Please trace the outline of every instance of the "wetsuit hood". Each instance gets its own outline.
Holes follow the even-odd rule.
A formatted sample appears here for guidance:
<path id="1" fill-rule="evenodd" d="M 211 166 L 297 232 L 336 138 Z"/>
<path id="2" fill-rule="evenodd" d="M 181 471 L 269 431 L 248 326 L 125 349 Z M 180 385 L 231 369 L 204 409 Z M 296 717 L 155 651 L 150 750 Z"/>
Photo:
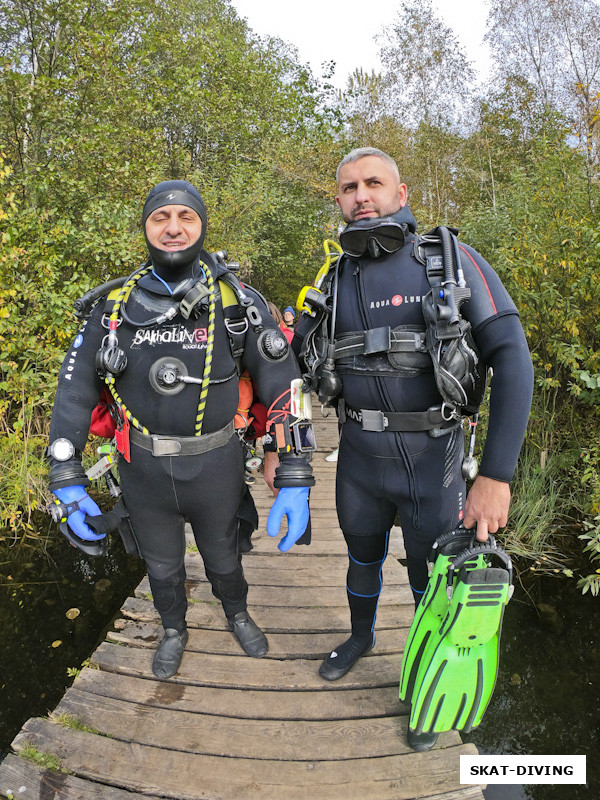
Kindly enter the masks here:
<path id="1" fill-rule="evenodd" d="M 411 232 L 416 232 L 417 226 L 416 220 L 408 205 L 406 205 L 398 211 L 390 216 L 389 218 L 400 224 L 406 224 Z"/>
<path id="2" fill-rule="evenodd" d="M 148 195 L 144 204 L 142 215 L 142 225 L 151 262 L 156 273 L 164 279 L 171 280 L 175 277 L 187 273 L 198 260 L 206 234 L 207 224 L 207 214 L 203 200 L 196 188 L 190 183 L 186 181 L 175 180 L 162 182 L 155 186 Z M 193 209 L 199 216 L 202 222 L 202 230 L 198 239 L 186 249 L 173 252 L 167 252 L 150 244 L 146 234 L 145 224 L 149 214 L 166 205 L 182 205 Z"/>
<path id="3" fill-rule="evenodd" d="M 145 275 L 138 281 L 137 286 L 157 295 L 180 299 L 184 284 L 188 284 L 190 279 L 205 280 L 206 276 L 201 262 L 208 266 L 215 280 L 219 280 L 223 274 L 229 272 L 215 258 L 202 248 L 192 263 L 181 270 L 162 270 L 153 263 L 153 271 Z M 186 292 L 189 285 L 185 285 Z M 156 280 L 157 274 L 160 279 Z"/>

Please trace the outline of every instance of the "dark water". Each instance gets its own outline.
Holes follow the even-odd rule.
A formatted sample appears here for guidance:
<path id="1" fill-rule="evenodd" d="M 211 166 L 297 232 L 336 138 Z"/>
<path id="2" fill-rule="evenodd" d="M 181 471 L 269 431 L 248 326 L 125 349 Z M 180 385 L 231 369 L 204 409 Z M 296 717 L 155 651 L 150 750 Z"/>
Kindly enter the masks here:
<path id="1" fill-rule="evenodd" d="M 599 633 L 600 599 L 581 595 L 574 582 L 559 578 L 543 578 L 528 586 L 529 599 L 519 585 L 505 613 L 502 637 L 499 675 L 494 695 L 480 727 L 470 734 L 462 734 L 463 741 L 475 742 L 481 754 L 550 755 L 586 755 L 587 785 L 569 785 L 489 786 L 485 793 L 486 800 L 589 800 L 600 797 L 600 760 L 597 755 L 600 744 L 600 638 Z"/>
<path id="2" fill-rule="evenodd" d="M 542 578 L 529 585 L 526 592 L 518 586 L 505 614 L 501 651 L 500 672 L 494 697 L 479 729 L 462 738 L 475 743 L 482 754 L 587 754 L 588 786 L 567 785 L 509 786 L 488 786 L 485 800 L 587 800 L 600 797 L 600 759 L 596 757 L 600 743 L 600 640 L 598 629 L 600 598 L 582 597 L 571 580 Z M 30 547 L 11 554 L 9 564 L 6 551 L 0 552 L 0 761 L 25 721 L 32 716 L 44 716 L 56 707 L 73 678 L 68 675 L 68 668 L 78 668 L 103 639 L 112 621 L 145 572 L 140 561 L 124 553 L 118 539 L 111 538 L 111 550 L 108 558 L 89 559 L 70 547 L 57 532 L 48 543 L 46 553 Z M 77 608 L 80 614 L 70 620 L 66 613 Z"/>
<path id="3" fill-rule="evenodd" d="M 62 534 L 52 533 L 43 551 L 36 545 L 0 549 L 0 758 L 4 757 L 12 741 L 26 720 L 33 716 L 44 716 L 54 709 L 75 678 L 68 675 L 68 669 L 79 668 L 104 638 L 106 631 L 125 600 L 139 582 L 144 573 L 142 561 L 124 553 L 120 540 L 112 537 L 109 555 L 105 558 L 88 558 L 67 543 Z"/>

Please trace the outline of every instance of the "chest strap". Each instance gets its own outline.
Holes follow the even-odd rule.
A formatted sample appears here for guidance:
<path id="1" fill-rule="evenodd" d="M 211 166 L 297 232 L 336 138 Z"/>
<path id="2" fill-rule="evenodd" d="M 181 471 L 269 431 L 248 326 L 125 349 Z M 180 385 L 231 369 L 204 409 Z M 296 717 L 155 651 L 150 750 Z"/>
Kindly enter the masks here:
<path id="1" fill-rule="evenodd" d="M 410 432 L 439 430 L 444 432 L 458 424 L 456 419 L 447 419 L 443 416 L 441 406 L 434 406 L 426 411 L 418 412 L 393 412 L 365 409 L 356 409 L 344 401 L 338 405 L 340 422 L 351 420 L 361 425 L 362 430 L 376 432 Z"/>
<path id="2" fill-rule="evenodd" d="M 203 434 L 198 436 L 184 437 L 150 434 L 143 433 L 132 426 L 129 431 L 130 439 L 132 443 L 150 452 L 157 457 L 187 455 L 196 455 L 210 451 L 226 444 L 234 433 L 234 422 L 233 420 L 220 430 L 207 434 Z"/>
<path id="3" fill-rule="evenodd" d="M 387 326 L 355 332 L 337 335 L 335 343 L 335 360 L 355 355 L 369 355 L 379 353 L 413 353 L 418 352 L 427 354 L 425 330 L 393 329 Z"/>

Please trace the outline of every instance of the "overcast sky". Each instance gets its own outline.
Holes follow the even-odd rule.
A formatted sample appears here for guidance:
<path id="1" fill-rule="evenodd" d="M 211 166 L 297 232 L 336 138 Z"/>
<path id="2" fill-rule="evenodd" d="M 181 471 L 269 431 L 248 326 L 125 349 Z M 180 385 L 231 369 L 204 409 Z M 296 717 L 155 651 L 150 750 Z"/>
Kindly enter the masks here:
<path id="1" fill-rule="evenodd" d="M 349 75 L 359 66 L 367 71 L 380 69 L 378 55 L 379 47 L 373 38 L 395 19 L 401 4 L 396 0 L 377 0 L 368 4 L 344 0 L 305 0 L 287 7 L 280 0 L 231 0 L 239 16 L 246 19 L 250 27 L 258 34 L 276 36 L 296 46 L 302 63 L 308 62 L 314 74 L 319 77 L 322 73 L 321 62 L 334 60 L 337 66 L 333 82 L 339 88 L 343 88 Z M 445 24 L 453 30 L 482 79 L 489 71 L 489 57 L 483 41 L 487 16 L 487 5 L 484 0 L 433 0 L 433 4 Z"/>

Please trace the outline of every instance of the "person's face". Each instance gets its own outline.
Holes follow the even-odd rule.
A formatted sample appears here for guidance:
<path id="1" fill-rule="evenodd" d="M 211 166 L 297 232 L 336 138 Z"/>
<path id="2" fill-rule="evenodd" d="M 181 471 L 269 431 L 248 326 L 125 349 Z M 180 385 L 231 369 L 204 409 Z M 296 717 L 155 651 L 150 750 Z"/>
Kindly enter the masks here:
<path id="1" fill-rule="evenodd" d="M 168 252 L 186 249 L 196 242 L 202 233 L 202 221 L 199 215 L 191 208 L 180 205 L 167 205 L 157 209 L 149 215 L 145 223 L 146 235 L 149 243 L 153 246 Z"/>
<path id="2" fill-rule="evenodd" d="M 407 202 L 407 187 L 399 179 L 392 166 L 377 156 L 366 156 L 356 161 L 345 164 L 340 170 L 338 178 L 338 194 L 335 199 L 341 210 L 344 221 L 348 223 L 367 218 L 388 216 L 398 212 Z"/>
<path id="3" fill-rule="evenodd" d="M 287 325 L 292 325 L 294 321 L 294 316 L 291 312 L 287 311 L 283 315 L 284 320 Z"/>

